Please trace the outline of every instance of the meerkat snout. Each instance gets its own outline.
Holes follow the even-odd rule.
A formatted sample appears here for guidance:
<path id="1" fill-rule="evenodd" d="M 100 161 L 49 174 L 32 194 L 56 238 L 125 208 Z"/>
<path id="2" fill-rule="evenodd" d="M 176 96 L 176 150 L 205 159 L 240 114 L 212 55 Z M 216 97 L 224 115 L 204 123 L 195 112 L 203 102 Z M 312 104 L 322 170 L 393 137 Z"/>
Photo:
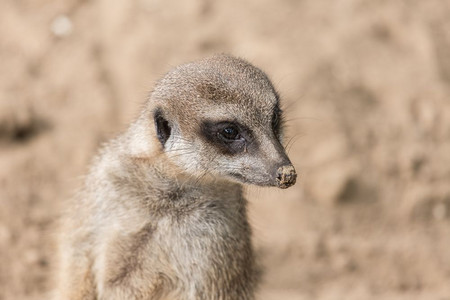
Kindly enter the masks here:
<path id="1" fill-rule="evenodd" d="M 278 187 L 284 189 L 289 187 L 295 184 L 297 176 L 294 166 L 290 164 L 288 165 L 284 165 L 278 168 L 276 178 Z"/>

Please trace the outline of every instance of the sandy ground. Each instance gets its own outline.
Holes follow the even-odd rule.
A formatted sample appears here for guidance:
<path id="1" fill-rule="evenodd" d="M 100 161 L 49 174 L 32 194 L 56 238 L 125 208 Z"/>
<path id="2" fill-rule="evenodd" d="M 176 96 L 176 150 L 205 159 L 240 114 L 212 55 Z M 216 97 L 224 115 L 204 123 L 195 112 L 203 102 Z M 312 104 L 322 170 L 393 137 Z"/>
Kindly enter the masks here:
<path id="1" fill-rule="evenodd" d="M 0 10 L 0 299 L 45 299 L 52 287 L 50 273 L 55 264 L 54 227 L 62 204 L 74 193 L 99 145 L 125 128 L 134 117 L 155 80 L 174 65 L 219 52 L 226 52 L 244 57 L 268 72 L 282 96 L 288 121 L 289 154 L 301 175 L 299 184 L 288 190 L 248 188 L 251 220 L 254 230 L 257 253 L 265 271 L 258 299 L 358 299 L 398 299 L 449 300 L 450 293 L 450 2 L 445 0 L 375 1 L 368 0 L 318 1 L 311 0 L 189 1 L 160 0 L 112 1 L 1 0 Z"/>

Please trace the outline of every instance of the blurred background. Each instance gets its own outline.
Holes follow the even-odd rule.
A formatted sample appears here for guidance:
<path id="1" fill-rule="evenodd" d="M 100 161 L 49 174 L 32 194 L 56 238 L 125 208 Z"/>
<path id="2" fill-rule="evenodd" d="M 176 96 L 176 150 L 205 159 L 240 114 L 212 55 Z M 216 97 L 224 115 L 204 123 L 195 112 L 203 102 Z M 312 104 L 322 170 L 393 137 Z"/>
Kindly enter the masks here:
<path id="1" fill-rule="evenodd" d="M 288 0 L 211 1 L 139 0 L 119 1 L 97 0 L 0 0 L 0 299 L 44 299 L 52 287 L 50 275 L 55 263 L 54 227 L 62 205 L 79 187 L 90 161 L 100 144 L 124 130 L 134 118 L 155 81 L 175 65 L 221 52 L 244 57 L 267 72 L 282 96 L 287 122 L 287 144 L 292 161 L 301 175 L 297 185 L 286 191 L 249 187 L 250 214 L 257 254 L 265 270 L 257 299 L 355 299 L 426 299 L 449 300 L 450 291 L 450 2 L 446 0 L 344 0 L 340 1 Z"/>

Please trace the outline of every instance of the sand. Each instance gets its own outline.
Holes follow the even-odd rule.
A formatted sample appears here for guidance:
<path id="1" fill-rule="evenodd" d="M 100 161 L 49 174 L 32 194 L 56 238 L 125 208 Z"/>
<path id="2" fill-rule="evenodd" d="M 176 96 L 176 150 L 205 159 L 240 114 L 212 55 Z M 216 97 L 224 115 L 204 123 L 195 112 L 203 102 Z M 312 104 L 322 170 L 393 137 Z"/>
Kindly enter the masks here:
<path id="1" fill-rule="evenodd" d="M 140 107 L 156 80 L 173 66 L 215 53 L 225 52 L 244 57 L 267 72 L 280 92 L 286 113 L 288 150 L 300 176 L 297 186 L 286 190 L 248 187 L 251 220 L 258 257 L 265 270 L 257 299 L 310 299 L 325 300 L 450 299 L 450 2 L 440 0 L 412 1 L 327 0 L 239 1 L 175 0 L 99 1 L 2 0 L 0 8 L 0 299 L 46 299 L 52 288 L 51 271 L 55 266 L 55 245 L 54 232 L 63 203 L 74 194 L 99 146 L 125 129 L 128 123 L 136 117 Z"/>

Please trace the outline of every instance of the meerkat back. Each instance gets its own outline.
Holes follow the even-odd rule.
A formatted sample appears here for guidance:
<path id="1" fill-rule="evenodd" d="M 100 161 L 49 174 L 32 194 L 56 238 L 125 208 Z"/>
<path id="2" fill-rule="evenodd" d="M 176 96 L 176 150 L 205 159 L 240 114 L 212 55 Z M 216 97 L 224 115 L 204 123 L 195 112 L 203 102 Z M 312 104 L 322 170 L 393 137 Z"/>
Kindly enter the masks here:
<path id="1" fill-rule="evenodd" d="M 296 173 L 282 146 L 282 115 L 278 95 L 265 73 L 241 59 L 225 55 L 220 55 L 176 67 L 165 75 L 156 85 L 139 117 L 124 134 L 111 141 L 103 148 L 91 167 L 84 186 L 68 207 L 67 212 L 62 219 L 60 250 L 59 282 L 55 299 L 253 299 L 258 277 L 251 241 L 251 230 L 247 220 L 247 202 L 242 193 L 242 184 L 288 188 L 296 182 Z"/>

